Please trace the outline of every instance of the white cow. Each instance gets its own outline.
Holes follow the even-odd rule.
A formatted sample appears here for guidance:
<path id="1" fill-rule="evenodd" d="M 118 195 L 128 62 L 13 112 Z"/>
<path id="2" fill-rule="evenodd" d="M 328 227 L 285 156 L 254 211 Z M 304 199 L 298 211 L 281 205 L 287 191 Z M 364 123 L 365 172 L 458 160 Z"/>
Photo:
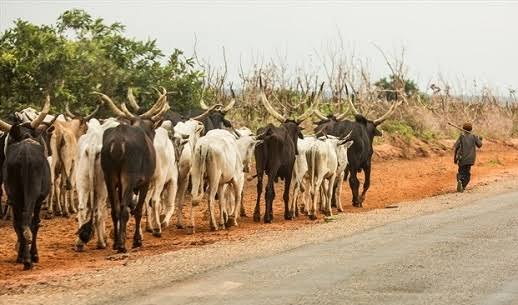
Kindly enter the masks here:
<path id="1" fill-rule="evenodd" d="M 322 137 L 312 143 L 310 149 L 306 152 L 306 156 L 308 165 L 308 171 L 310 174 L 310 180 L 311 192 L 313 196 L 309 213 L 309 218 L 313 220 L 316 219 L 316 213 L 319 196 L 323 195 L 321 204 L 323 205 L 326 215 L 331 217 L 332 213 L 331 203 L 335 181 L 338 173 L 338 169 L 344 167 L 343 163 L 339 165 L 339 154 L 342 162 L 344 161 L 344 155 L 346 159 L 347 148 L 351 146 L 353 142 L 349 140 L 350 134 L 342 139 L 331 137 Z M 344 162 L 346 166 L 347 161 Z"/>
<path id="2" fill-rule="evenodd" d="M 236 139 L 237 145 L 237 149 L 243 163 L 243 170 L 246 174 L 250 172 L 250 167 L 253 161 L 255 147 L 258 142 L 252 132 L 247 127 L 242 127 L 242 128 L 235 130 L 240 137 Z M 240 209 L 240 216 L 246 217 L 246 213 L 243 202 L 243 192 L 241 195 L 241 202 L 238 203 L 235 199 L 233 192 L 226 192 L 227 185 L 223 188 L 225 189 L 224 193 L 226 197 L 225 201 L 230 208 L 230 214 L 233 215 L 235 207 Z M 218 129 L 209 131 L 209 134 L 213 136 L 227 136 L 230 131 Z M 230 221 L 228 223 L 230 226 L 238 224 L 233 217 L 230 217 Z M 231 132 L 233 136 L 235 134 Z"/>
<path id="3" fill-rule="evenodd" d="M 178 171 L 178 187 L 176 201 L 176 205 L 178 209 L 177 214 L 177 228 L 183 228 L 183 206 L 185 194 L 190 180 L 190 175 L 192 164 L 193 154 L 194 148 L 204 129 L 204 125 L 200 121 L 194 120 L 189 120 L 184 122 L 180 122 L 174 126 L 174 135 L 173 133 L 175 149 L 177 149 Z M 193 218 L 193 210 L 191 205 L 190 217 Z"/>
<path id="4" fill-rule="evenodd" d="M 197 204 L 202 198 L 204 193 L 204 181 L 207 177 L 208 187 L 208 206 L 211 230 L 218 230 L 214 212 L 214 204 L 216 193 L 220 194 L 219 199 L 221 224 L 225 229 L 226 221 L 225 185 L 228 183 L 234 193 L 235 203 L 240 204 L 244 181 L 243 162 L 235 136 L 226 130 L 211 130 L 203 137 L 198 140 L 195 146 L 193 164 L 191 172 L 192 186 L 192 200 L 193 204 Z M 235 206 L 231 220 L 235 226 L 238 216 L 238 208 Z M 194 219 L 191 217 L 191 223 L 194 233 Z"/>
<path id="5" fill-rule="evenodd" d="M 80 137 L 78 145 L 77 158 L 78 162 L 75 174 L 79 203 L 78 208 L 78 237 L 76 241 L 76 250 L 81 251 L 84 249 L 84 245 L 91 239 L 94 230 L 97 236 L 97 248 L 102 249 L 106 247 L 105 216 L 107 209 L 107 192 L 102 169 L 100 163 L 100 154 L 102 147 L 103 134 L 105 130 L 118 126 L 120 123 L 113 119 L 109 119 L 101 125 L 97 119 L 91 119 L 87 124 L 88 128 L 87 133 Z"/>
<path id="6" fill-rule="evenodd" d="M 306 154 L 310 149 L 313 144 L 317 139 L 313 136 L 307 136 L 302 139 L 298 139 L 297 144 L 298 155 L 296 155 L 292 177 L 292 187 L 290 199 L 289 204 L 290 212 L 293 217 L 298 216 L 298 212 L 297 205 L 300 193 L 307 194 L 306 190 L 308 189 L 309 178 L 307 173 L 308 171 L 308 166 Z M 303 197 L 304 210 L 307 211 L 307 202 Z"/>
<path id="7" fill-rule="evenodd" d="M 164 121 L 160 127 L 155 130 L 155 134 L 153 142 L 156 154 L 156 165 L 155 172 L 152 178 L 149 190 L 146 197 L 145 203 L 148 213 L 147 224 L 153 232 L 153 236 L 160 237 L 162 228 L 167 227 L 175 209 L 175 202 L 178 186 L 178 169 L 175 154 L 175 150 L 172 142 L 169 137 L 169 134 L 172 130 L 171 121 Z M 163 220 L 160 220 L 161 215 Z"/>

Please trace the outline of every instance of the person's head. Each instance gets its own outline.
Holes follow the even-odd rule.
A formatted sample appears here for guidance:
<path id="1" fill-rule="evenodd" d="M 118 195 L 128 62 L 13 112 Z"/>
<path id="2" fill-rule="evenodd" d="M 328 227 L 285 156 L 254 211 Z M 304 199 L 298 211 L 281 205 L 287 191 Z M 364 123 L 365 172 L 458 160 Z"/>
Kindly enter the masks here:
<path id="1" fill-rule="evenodd" d="M 472 124 L 468 122 L 467 122 L 465 123 L 464 123 L 462 128 L 464 128 L 462 129 L 468 132 L 472 131 Z"/>

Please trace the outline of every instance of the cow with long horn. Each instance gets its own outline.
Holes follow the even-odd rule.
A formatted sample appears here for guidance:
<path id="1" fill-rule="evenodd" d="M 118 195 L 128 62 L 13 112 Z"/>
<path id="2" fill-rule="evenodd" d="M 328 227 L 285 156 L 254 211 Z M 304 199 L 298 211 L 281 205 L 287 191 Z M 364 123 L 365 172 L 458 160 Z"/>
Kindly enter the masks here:
<path id="1" fill-rule="evenodd" d="M 351 139 L 353 142 L 352 146 L 347 150 L 348 164 L 345 171 L 344 180 L 347 180 L 347 176 L 350 175 L 349 182 L 352 193 L 352 202 L 354 207 L 362 207 L 367 191 L 370 187 L 371 173 L 371 163 L 373 152 L 373 141 L 375 136 L 382 136 L 381 131 L 377 127 L 381 125 L 396 109 L 403 102 L 405 98 L 403 94 L 399 95 L 403 99 L 393 103 L 387 112 L 377 119 L 373 120 L 368 119 L 357 110 L 351 100 L 349 100 L 350 107 L 355 114 L 354 121 L 344 120 L 347 113 L 345 112 L 335 117 L 326 117 L 318 111 L 315 113 L 323 120 L 318 122 L 315 130 L 316 136 L 326 135 L 330 135 L 338 137 L 343 137 L 351 132 Z M 359 194 L 359 189 L 360 183 L 357 174 L 363 170 L 365 177 L 362 194 Z M 336 197 L 333 201 L 340 200 Z M 340 187 L 339 184 L 334 187 Z"/>
<path id="2" fill-rule="evenodd" d="M 51 164 L 51 179 L 52 183 L 51 192 L 47 213 L 50 218 L 55 214 L 67 217 L 71 213 L 77 212 L 77 204 L 74 198 L 75 182 L 75 166 L 77 163 L 77 158 L 76 154 L 78 141 L 81 136 L 86 133 L 88 120 L 94 116 L 100 110 L 100 104 L 89 114 L 85 116 L 75 114 L 71 111 L 68 102 L 65 105 L 65 120 L 57 120 L 52 127 L 48 129 L 48 133 L 51 134 L 49 144 L 52 157 Z"/>
<path id="3" fill-rule="evenodd" d="M 0 130 L 8 134 L 4 144 L 5 158 L 2 168 L 6 191 L 13 211 L 14 220 L 13 224 L 17 235 L 18 243 L 18 249 L 17 263 L 24 263 L 24 270 L 30 269 L 39 259 L 37 247 L 37 236 L 40 220 L 40 211 L 43 201 L 47 198 L 50 187 L 50 171 L 47 159 L 47 150 L 45 142 L 41 135 L 47 130 L 47 125 L 40 125 L 50 109 L 50 96 L 47 94 L 43 109 L 33 121 L 21 124 L 17 123 L 12 125 L 0 120 Z"/>
<path id="4" fill-rule="evenodd" d="M 273 201 L 275 196 L 274 183 L 280 178 L 284 180 L 285 184 L 283 196 L 285 208 L 284 219 L 294 219 L 289 207 L 289 193 L 295 159 L 295 157 L 298 153 L 297 146 L 297 138 L 303 138 L 301 124 L 305 119 L 309 118 L 314 110 L 318 105 L 323 88 L 323 82 L 317 95 L 313 92 L 311 106 L 301 115 L 295 118 L 288 118 L 276 111 L 267 99 L 262 82 L 260 77 L 260 91 L 257 98 L 271 115 L 282 124 L 278 127 L 270 124 L 259 130 L 257 139 L 261 141 L 255 148 L 257 183 L 257 198 L 254 213 L 254 221 L 260 221 L 260 198 L 262 193 L 263 183 L 263 175 L 266 173 L 268 180 L 265 192 L 265 204 L 264 223 L 271 223 L 273 219 Z"/>
<path id="5" fill-rule="evenodd" d="M 118 108 L 109 96 L 96 92 L 105 102 L 115 115 L 122 119 L 121 125 L 104 131 L 103 142 L 100 156 L 101 166 L 104 176 L 108 194 L 108 199 L 110 203 L 114 234 L 113 249 L 121 253 L 127 251 L 125 244 L 127 223 L 131 212 L 135 218 L 135 232 L 133 240 L 133 247 L 138 247 L 142 245 L 142 232 L 141 223 L 143 206 L 156 166 L 156 154 L 153 142 L 155 134 L 154 129 L 161 123 L 161 117 L 169 108 L 166 99 L 165 89 L 154 105 L 147 111 L 139 115 L 134 114 L 128 110 L 124 103 Z M 132 198 L 135 191 L 139 196 L 135 207 Z"/>

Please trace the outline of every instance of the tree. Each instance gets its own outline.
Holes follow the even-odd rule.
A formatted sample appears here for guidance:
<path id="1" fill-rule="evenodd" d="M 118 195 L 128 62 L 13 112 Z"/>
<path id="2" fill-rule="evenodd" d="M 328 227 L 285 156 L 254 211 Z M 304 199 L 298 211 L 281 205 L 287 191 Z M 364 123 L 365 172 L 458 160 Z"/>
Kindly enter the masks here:
<path id="1" fill-rule="evenodd" d="M 397 89 L 402 87 L 397 82 L 402 80 L 398 80 L 398 77 L 391 75 L 388 79 L 385 77 L 376 82 L 375 85 L 379 92 L 378 95 L 379 98 L 386 99 L 392 101 L 397 99 L 396 93 Z M 414 81 L 410 80 L 404 80 L 404 91 L 407 96 L 412 96 L 419 93 L 419 89 Z"/>
<path id="2" fill-rule="evenodd" d="M 102 18 L 94 18 L 82 10 L 70 10 L 63 13 L 58 19 L 55 25 L 35 25 L 22 20 L 17 20 L 12 28 L 5 31 L 0 37 L 0 115 L 4 117 L 16 110 L 29 106 L 39 107 L 45 91 L 51 92 L 53 111 L 62 112 L 67 101 L 76 112 L 89 112 L 98 104 L 97 99 L 91 92 L 97 90 L 109 94 L 114 100 L 125 101 L 128 87 L 134 88 L 134 92 L 142 107 L 147 108 L 156 98 L 155 88 L 163 86 L 170 92 L 169 99 L 174 110 L 185 111 L 196 106 L 202 91 L 202 83 L 203 73 L 197 69 L 192 58 L 185 57 L 182 51 L 175 49 L 167 59 L 161 50 L 157 48 L 155 40 L 139 41 L 124 36 L 124 27 L 121 23 L 106 24 Z"/>

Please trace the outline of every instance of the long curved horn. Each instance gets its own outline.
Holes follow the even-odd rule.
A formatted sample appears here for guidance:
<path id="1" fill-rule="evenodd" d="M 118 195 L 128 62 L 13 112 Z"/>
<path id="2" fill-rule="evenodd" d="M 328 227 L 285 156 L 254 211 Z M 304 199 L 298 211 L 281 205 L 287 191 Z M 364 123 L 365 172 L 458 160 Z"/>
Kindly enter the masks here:
<path id="1" fill-rule="evenodd" d="M 94 116 L 100 109 L 101 105 L 97 105 L 97 106 L 91 113 L 84 117 L 84 120 L 89 120 L 94 117 Z"/>
<path id="2" fill-rule="evenodd" d="M 69 103 L 67 101 L 65 104 L 65 114 L 71 118 L 73 119 L 77 117 L 77 116 L 70 111 L 69 107 Z"/>
<path id="3" fill-rule="evenodd" d="M 386 113 L 379 118 L 375 120 L 373 120 L 374 125 L 378 126 L 379 125 L 385 121 L 394 111 L 403 101 L 397 101 L 399 102 L 394 102 Z"/>
<path id="4" fill-rule="evenodd" d="M 339 121 L 343 120 L 347 115 L 350 109 L 350 106 L 347 106 L 347 109 L 337 116 L 336 115 L 336 120 Z"/>
<path id="5" fill-rule="evenodd" d="M 155 115 L 163 108 L 165 103 L 166 103 L 167 93 L 166 91 L 165 93 L 159 94 L 159 98 L 158 99 L 152 107 L 147 111 L 141 115 L 139 117 L 143 119 L 149 119 Z"/>
<path id="6" fill-rule="evenodd" d="M 136 118 L 136 116 L 132 113 L 129 110 L 124 102 L 122 103 L 121 104 L 120 110 L 121 108 L 122 112 L 124 112 L 126 117 L 131 118 Z"/>
<path id="7" fill-rule="evenodd" d="M 134 95 L 131 87 L 128 88 L 127 96 L 129 103 L 130 107 L 136 112 L 140 110 L 140 108 L 138 104 Z"/>
<path id="8" fill-rule="evenodd" d="M 210 114 L 211 111 L 219 107 L 220 107 L 224 106 L 220 104 L 217 104 L 213 105 L 203 113 L 195 117 L 190 118 L 193 120 L 197 120 L 199 121 L 203 119 Z"/>
<path id="9" fill-rule="evenodd" d="M 224 113 L 226 113 L 231 110 L 234 106 L 236 101 L 235 98 L 235 94 L 233 90 L 232 86 L 231 84 L 230 89 L 232 97 L 232 98 L 228 105 L 224 107 L 221 111 Z"/>
<path id="10" fill-rule="evenodd" d="M 161 110 L 155 115 L 151 117 L 151 120 L 155 122 L 159 121 L 164 114 L 170 109 L 170 107 L 168 103 L 165 103 Z"/>
<path id="11" fill-rule="evenodd" d="M 104 100 L 107 104 L 108 106 L 115 115 L 119 117 L 127 117 L 125 113 L 119 109 L 111 99 L 111 98 L 104 94 L 99 92 L 94 91 L 93 94 L 95 94 L 101 96 L 102 100 Z"/>
<path id="12" fill-rule="evenodd" d="M 323 82 L 320 87 L 318 94 L 314 97 L 311 105 L 303 114 L 296 119 L 297 122 L 301 122 L 303 121 L 312 115 L 312 114 L 318 107 L 323 90 L 324 84 L 324 82 Z"/>
<path id="13" fill-rule="evenodd" d="M 320 119 L 323 120 L 327 120 L 328 118 L 324 115 L 317 109 L 315 109 L 313 113 L 315 115 Z"/>
<path id="14" fill-rule="evenodd" d="M 356 108 L 353 103 L 352 100 L 353 99 L 348 98 L 348 101 L 352 110 L 353 110 L 354 114 L 359 115 L 360 113 Z"/>
<path id="15" fill-rule="evenodd" d="M 12 126 L 13 125 L 11 125 L 0 119 L 0 130 L 5 132 L 9 132 Z"/>
<path id="16" fill-rule="evenodd" d="M 47 93 L 45 100 L 44 105 L 40 113 L 37 118 L 32 121 L 30 125 L 31 125 L 32 128 L 37 128 L 43 121 L 47 115 L 50 110 L 50 95 Z"/>
<path id="17" fill-rule="evenodd" d="M 205 91 L 203 88 L 201 95 L 199 103 L 201 109 L 204 110 L 208 110 L 209 108 L 209 107 L 204 101 L 204 97 Z"/>

